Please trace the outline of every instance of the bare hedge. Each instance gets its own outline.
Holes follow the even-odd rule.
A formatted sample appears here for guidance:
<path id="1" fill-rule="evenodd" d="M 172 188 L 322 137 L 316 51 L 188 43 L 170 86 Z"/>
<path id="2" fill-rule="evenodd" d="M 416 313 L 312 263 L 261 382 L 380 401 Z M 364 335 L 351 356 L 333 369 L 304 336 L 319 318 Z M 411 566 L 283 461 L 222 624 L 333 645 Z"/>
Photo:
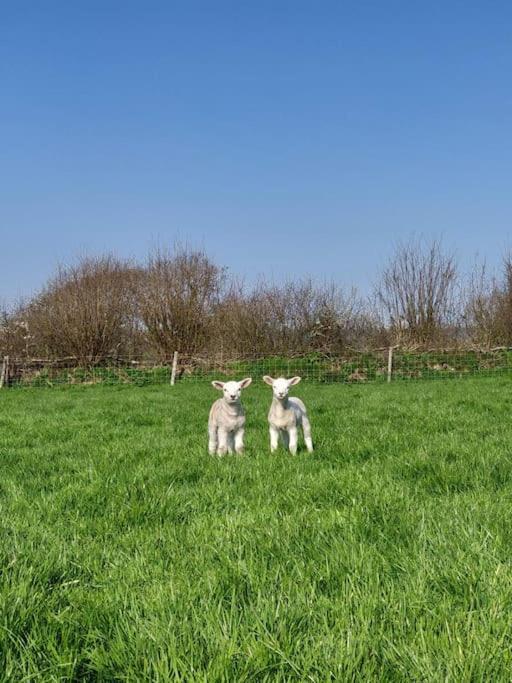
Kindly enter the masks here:
<path id="1" fill-rule="evenodd" d="M 107 358 L 152 358 L 167 362 L 175 350 L 185 354 L 232 358 L 244 355 L 297 355 L 311 352 L 337 356 L 353 349 L 366 350 L 396 344 L 414 349 L 447 346 L 490 348 L 499 345 L 512 345 L 512 258 L 506 256 L 501 276 L 488 277 L 485 267 L 476 267 L 466 280 L 460 276 L 454 255 L 445 251 L 440 243 L 415 241 L 399 245 L 377 280 L 372 298 L 363 298 L 353 289 L 346 291 L 333 283 L 320 283 L 308 278 L 278 284 L 263 280 L 249 288 L 230 276 L 226 269 L 216 263 L 203 251 L 177 247 L 169 251 L 157 250 L 142 264 L 122 260 L 112 255 L 80 258 L 74 265 L 61 266 L 33 298 L 10 309 L 0 310 L 0 354 L 21 358 L 78 358 L 81 365 L 97 365 Z"/>

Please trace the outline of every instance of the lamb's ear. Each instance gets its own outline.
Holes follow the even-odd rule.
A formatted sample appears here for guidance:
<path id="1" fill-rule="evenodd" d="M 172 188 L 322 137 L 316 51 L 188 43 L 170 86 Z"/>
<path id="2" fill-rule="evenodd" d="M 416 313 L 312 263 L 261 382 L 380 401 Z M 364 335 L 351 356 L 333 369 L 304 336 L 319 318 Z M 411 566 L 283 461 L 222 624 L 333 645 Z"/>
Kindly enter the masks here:
<path id="1" fill-rule="evenodd" d="M 252 382 L 252 378 L 251 377 L 241 380 L 239 383 L 240 388 L 243 389 L 247 388 Z"/>
<path id="2" fill-rule="evenodd" d="M 296 376 L 288 380 L 288 385 L 291 386 L 298 384 L 301 380 L 301 377 L 297 376 Z"/>
<path id="3" fill-rule="evenodd" d="M 263 381 L 268 385 L 272 386 L 274 381 L 274 379 L 270 376 L 267 375 L 263 376 Z"/>
<path id="4" fill-rule="evenodd" d="M 217 389 L 219 390 L 223 390 L 224 386 L 224 383 L 220 381 L 212 381 L 212 386 Z"/>

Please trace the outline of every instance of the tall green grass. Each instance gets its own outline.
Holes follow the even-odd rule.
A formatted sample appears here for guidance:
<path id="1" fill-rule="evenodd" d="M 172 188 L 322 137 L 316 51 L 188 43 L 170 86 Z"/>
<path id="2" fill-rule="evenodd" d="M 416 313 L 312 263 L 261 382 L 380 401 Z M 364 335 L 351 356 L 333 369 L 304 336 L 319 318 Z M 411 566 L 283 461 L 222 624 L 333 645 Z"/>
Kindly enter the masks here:
<path id="1" fill-rule="evenodd" d="M 505 378 L 447 382 L 353 386 L 299 386 L 296 391 L 308 404 L 317 448 L 313 455 L 268 454 L 266 419 L 270 390 L 253 386 L 244 393 L 248 417 L 246 456 L 211 458 L 206 453 L 206 423 L 209 404 L 218 394 L 207 386 L 89 387 L 0 392 L 0 681 L 35 681 L 510 681 L 512 668 L 512 384 Z"/>

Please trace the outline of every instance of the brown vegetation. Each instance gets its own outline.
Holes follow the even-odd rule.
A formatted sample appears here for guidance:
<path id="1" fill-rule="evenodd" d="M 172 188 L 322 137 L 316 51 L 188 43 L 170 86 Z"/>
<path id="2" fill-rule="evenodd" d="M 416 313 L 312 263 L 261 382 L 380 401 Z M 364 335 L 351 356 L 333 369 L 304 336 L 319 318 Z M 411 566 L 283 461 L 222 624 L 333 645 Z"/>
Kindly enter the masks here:
<path id="1" fill-rule="evenodd" d="M 55 357 L 75 356 L 81 364 L 94 364 L 108 356 L 114 356 L 126 353 L 132 343 L 134 331 L 134 295 L 137 271 L 134 267 L 111 256 L 82 258 L 75 266 L 60 267 L 38 295 L 26 305 L 19 308 L 10 327 L 23 326 L 28 339 L 23 349 L 16 349 L 32 356 Z"/>
<path id="2" fill-rule="evenodd" d="M 35 297 L 11 310 L 0 310 L 0 354 L 23 358 L 75 358 L 82 365 L 95 365 L 108 358 L 152 358 L 167 362 L 175 350 L 188 356 L 214 357 L 220 361 L 238 356 L 323 354 L 332 356 L 396 343 L 411 348 L 467 346 L 487 348 L 512 344 L 512 257 L 506 257 L 501 278 L 488 277 L 485 268 L 476 268 L 463 286 L 453 255 L 445 252 L 439 242 L 413 242 L 398 246 L 375 286 L 374 304 L 360 297 L 355 290 L 345 291 L 333 283 L 318 283 L 308 279 L 276 284 L 263 280 L 249 288 L 231 277 L 204 252 L 178 247 L 169 252 L 157 249 L 141 266 L 111 256 L 85 257 L 73 265 L 60 268 Z"/>
<path id="3" fill-rule="evenodd" d="M 377 298 L 383 309 L 394 343 L 436 344 L 445 343 L 449 332 L 451 337 L 458 323 L 455 293 L 458 277 L 454 256 L 443 252 L 440 243 L 435 241 L 429 244 L 413 241 L 406 244 L 400 244 L 383 272 L 377 287 Z"/>
<path id="4" fill-rule="evenodd" d="M 189 354 L 198 353 L 207 347 L 214 325 L 215 311 L 220 302 L 224 276 L 224 270 L 213 263 L 206 253 L 179 248 L 173 253 L 160 250 L 150 256 L 145 266 L 140 270 L 136 292 L 136 311 L 146 335 L 149 348 L 154 350 L 161 358 L 169 358 L 174 351 L 185 352 Z"/>
<path id="5" fill-rule="evenodd" d="M 488 276 L 484 265 L 471 276 L 468 287 L 465 316 L 468 331 L 475 343 L 484 347 L 501 345 L 508 346 L 512 345 L 512 257 L 509 253 L 504 260 L 501 280 Z"/>

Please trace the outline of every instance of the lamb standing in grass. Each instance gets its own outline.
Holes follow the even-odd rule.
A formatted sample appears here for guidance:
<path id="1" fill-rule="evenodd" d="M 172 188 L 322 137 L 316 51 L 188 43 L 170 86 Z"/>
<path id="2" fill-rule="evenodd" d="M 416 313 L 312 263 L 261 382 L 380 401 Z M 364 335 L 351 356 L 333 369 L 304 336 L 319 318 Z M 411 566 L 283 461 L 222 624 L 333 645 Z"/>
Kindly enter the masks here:
<path id="1" fill-rule="evenodd" d="M 311 428 L 305 405 L 299 398 L 293 397 L 288 398 L 289 387 L 300 383 L 301 377 L 294 377 L 290 379 L 281 378 L 275 379 L 269 376 L 263 376 L 264 382 L 273 388 L 273 399 L 268 416 L 270 428 L 270 442 L 271 452 L 276 451 L 280 434 L 284 445 L 294 456 L 297 452 L 298 428 L 302 427 L 305 442 L 308 452 L 313 452 L 313 446 L 311 434 Z"/>
<path id="2" fill-rule="evenodd" d="M 215 388 L 223 391 L 223 397 L 215 401 L 210 411 L 208 427 L 209 437 L 209 454 L 225 455 L 226 452 L 233 453 L 233 449 L 239 454 L 243 452 L 244 444 L 245 413 L 240 400 L 242 390 L 251 384 L 253 378 L 246 378 L 239 382 L 231 381 L 225 383 L 213 380 L 212 384 Z"/>

